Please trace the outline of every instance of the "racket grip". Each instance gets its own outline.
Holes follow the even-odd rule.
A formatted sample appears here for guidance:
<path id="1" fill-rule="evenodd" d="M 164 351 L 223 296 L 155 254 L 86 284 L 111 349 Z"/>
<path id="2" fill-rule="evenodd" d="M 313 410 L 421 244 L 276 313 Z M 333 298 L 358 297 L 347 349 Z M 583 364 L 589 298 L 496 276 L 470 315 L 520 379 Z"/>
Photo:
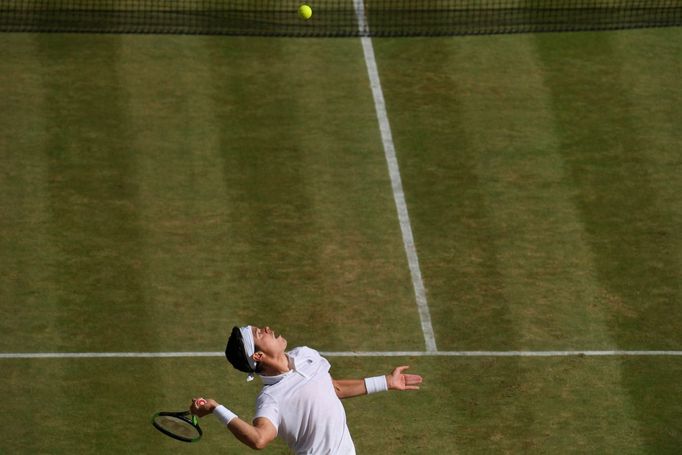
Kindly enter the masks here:
<path id="1" fill-rule="evenodd" d="M 201 398 L 199 399 L 197 399 L 195 403 L 197 407 L 198 406 L 202 406 L 206 404 L 208 402 L 205 399 Z"/>

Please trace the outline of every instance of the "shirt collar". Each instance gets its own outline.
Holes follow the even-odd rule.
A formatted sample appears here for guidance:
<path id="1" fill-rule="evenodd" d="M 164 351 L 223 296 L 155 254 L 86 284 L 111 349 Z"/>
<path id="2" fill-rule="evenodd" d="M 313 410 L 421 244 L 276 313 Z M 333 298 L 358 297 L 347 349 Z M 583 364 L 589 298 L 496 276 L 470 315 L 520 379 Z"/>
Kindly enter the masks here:
<path id="1" fill-rule="evenodd" d="M 279 375 L 273 376 L 269 376 L 259 375 L 264 385 L 271 385 L 279 383 L 281 380 L 290 375 L 295 371 L 293 370 L 288 371 L 290 372 L 283 373 Z"/>
<path id="2" fill-rule="evenodd" d="M 293 373 L 297 373 L 303 377 L 307 378 L 308 376 L 302 372 L 296 369 L 295 358 L 288 353 L 287 352 L 287 356 L 289 360 L 290 371 L 274 376 L 269 376 L 259 375 L 264 385 L 271 385 L 276 384 Z"/>

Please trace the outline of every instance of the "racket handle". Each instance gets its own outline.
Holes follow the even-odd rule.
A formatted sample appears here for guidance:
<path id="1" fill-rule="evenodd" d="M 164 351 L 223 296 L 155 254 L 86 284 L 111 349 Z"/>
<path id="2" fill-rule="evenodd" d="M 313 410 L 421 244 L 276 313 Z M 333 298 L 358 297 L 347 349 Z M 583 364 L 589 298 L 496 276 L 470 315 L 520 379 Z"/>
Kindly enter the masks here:
<path id="1" fill-rule="evenodd" d="M 201 398 L 197 400 L 196 399 L 196 403 L 195 401 L 196 406 L 202 406 L 206 404 L 208 402 L 205 399 Z"/>

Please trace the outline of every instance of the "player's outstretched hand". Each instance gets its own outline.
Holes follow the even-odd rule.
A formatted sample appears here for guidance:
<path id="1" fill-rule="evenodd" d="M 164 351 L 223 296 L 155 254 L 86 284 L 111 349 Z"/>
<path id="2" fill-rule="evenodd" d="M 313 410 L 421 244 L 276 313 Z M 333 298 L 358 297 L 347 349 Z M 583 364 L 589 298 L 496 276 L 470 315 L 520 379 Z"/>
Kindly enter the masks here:
<path id="1" fill-rule="evenodd" d="M 207 415 L 212 413 L 214 409 L 218 406 L 217 402 L 211 399 L 198 398 L 194 398 L 190 407 L 190 412 L 194 415 L 199 417 L 203 417 Z"/>
<path id="2" fill-rule="evenodd" d="M 408 366 L 400 366 L 395 368 L 391 374 L 387 376 L 387 381 L 389 390 L 418 390 L 421 383 L 422 383 L 423 379 L 420 375 L 410 374 L 403 374 L 404 371 L 410 367 Z"/>

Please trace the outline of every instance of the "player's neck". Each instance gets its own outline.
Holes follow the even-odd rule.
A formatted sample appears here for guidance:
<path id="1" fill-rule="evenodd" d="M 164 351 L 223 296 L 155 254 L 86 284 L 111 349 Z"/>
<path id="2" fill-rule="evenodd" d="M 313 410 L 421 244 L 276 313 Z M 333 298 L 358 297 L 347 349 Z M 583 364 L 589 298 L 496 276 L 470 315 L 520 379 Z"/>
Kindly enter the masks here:
<path id="1" fill-rule="evenodd" d="M 288 372 L 292 369 L 289 358 L 283 351 L 278 357 L 273 359 L 266 365 L 264 365 L 264 369 L 262 374 L 266 376 L 276 376 Z"/>

